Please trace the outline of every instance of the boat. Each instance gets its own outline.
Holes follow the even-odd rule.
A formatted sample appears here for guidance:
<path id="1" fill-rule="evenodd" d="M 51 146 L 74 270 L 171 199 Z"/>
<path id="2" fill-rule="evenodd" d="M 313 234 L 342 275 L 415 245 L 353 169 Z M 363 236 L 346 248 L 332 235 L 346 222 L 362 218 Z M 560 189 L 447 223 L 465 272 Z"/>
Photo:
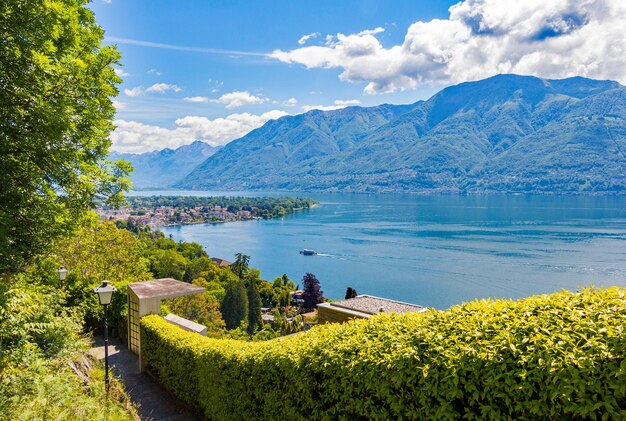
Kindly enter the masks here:
<path id="1" fill-rule="evenodd" d="M 306 249 L 304 249 L 299 252 L 299 253 L 306 256 L 317 255 L 317 252 L 312 250 Z"/>

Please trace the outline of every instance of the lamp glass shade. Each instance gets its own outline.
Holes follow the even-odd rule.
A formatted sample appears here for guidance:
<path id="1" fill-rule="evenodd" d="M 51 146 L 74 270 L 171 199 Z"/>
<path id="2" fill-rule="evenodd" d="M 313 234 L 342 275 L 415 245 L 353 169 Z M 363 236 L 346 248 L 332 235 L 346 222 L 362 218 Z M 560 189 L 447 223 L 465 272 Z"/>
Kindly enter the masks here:
<path id="1" fill-rule="evenodd" d="M 60 267 L 57 272 L 58 272 L 59 278 L 63 282 L 66 278 L 68 271 L 64 266 L 60 266 Z"/>
<path id="2" fill-rule="evenodd" d="M 99 301 L 101 305 L 109 305 L 111 302 L 113 293 L 117 289 L 113 286 L 108 284 L 108 281 L 104 280 L 100 286 L 94 288 L 94 292 L 98 294 Z"/>

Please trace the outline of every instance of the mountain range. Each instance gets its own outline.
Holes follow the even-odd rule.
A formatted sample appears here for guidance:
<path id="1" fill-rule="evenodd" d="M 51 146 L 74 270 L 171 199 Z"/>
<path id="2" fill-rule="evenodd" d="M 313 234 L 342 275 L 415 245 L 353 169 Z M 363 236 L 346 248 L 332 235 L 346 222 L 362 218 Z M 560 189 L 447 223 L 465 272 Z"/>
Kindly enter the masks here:
<path id="1" fill-rule="evenodd" d="M 231 142 L 205 160 L 174 184 L 178 188 L 192 189 L 271 190 L 334 190 L 368 192 L 402 191 L 415 192 L 551 192 L 626 193 L 626 88 L 613 81 L 593 80 L 580 77 L 556 80 L 514 75 L 498 75 L 481 81 L 464 83 L 446 88 L 427 100 L 408 105 L 383 105 L 372 107 L 352 107 L 331 111 L 315 110 L 270 121 L 241 138 Z"/>
<path id="2" fill-rule="evenodd" d="M 131 179 L 134 188 L 139 189 L 167 187 L 180 180 L 197 166 L 221 148 L 219 147 L 213 147 L 201 141 L 196 141 L 191 144 L 182 146 L 176 149 L 167 148 L 162 150 L 149 152 L 139 154 L 111 152 L 109 156 L 111 160 L 123 159 L 129 161 L 133 166 L 135 170 L 131 174 Z"/>

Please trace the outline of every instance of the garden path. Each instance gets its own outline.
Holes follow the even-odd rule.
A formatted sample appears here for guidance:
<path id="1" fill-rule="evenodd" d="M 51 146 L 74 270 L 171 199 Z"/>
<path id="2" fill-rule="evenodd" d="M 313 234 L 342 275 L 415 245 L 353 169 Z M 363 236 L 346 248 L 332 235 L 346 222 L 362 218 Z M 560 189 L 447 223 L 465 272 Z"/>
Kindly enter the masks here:
<path id="1" fill-rule="evenodd" d="M 167 421 L 194 421 L 203 419 L 200 415 L 193 413 L 167 391 L 152 377 L 145 373 L 141 373 L 138 368 L 138 356 L 130 351 L 117 338 L 109 339 L 108 351 L 109 355 L 109 362 L 112 373 L 123 381 L 126 391 L 135 405 L 142 420 Z M 90 352 L 99 360 L 104 360 L 104 338 L 100 336 L 94 338 Z"/>

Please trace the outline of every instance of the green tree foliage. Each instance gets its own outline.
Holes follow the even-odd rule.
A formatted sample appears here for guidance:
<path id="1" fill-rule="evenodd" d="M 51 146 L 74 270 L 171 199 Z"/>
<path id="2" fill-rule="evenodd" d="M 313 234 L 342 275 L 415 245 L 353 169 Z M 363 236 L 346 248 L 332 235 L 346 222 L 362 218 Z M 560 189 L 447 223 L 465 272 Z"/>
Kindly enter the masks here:
<path id="1" fill-rule="evenodd" d="M 250 256 L 246 255 L 242 253 L 237 253 L 235 262 L 231 265 L 231 269 L 240 279 L 244 279 L 249 268 Z"/>
<path id="2" fill-rule="evenodd" d="M 248 316 L 248 310 L 249 306 L 246 288 L 243 281 L 237 280 L 238 281 L 229 282 L 225 288 L 225 295 L 221 307 L 222 315 L 228 330 L 235 329 L 240 326 L 242 321 L 246 321 Z"/>
<path id="3" fill-rule="evenodd" d="M 90 222 L 73 237 L 62 243 L 58 252 L 62 263 L 70 272 L 63 286 L 69 292 L 68 305 L 81 307 L 85 312 L 84 318 L 86 327 L 100 329 L 103 314 L 97 298 L 92 289 L 106 279 L 110 281 L 119 291 L 114 294 L 110 309 L 110 326 L 117 326 L 120 315 L 124 313 L 127 305 L 127 284 L 150 279 L 147 262 L 143 255 L 143 244 L 131 233 L 125 230 L 119 229 L 112 222 Z"/>
<path id="4" fill-rule="evenodd" d="M 167 306 L 172 313 L 201 324 L 207 326 L 207 334 L 212 337 L 220 337 L 225 325 L 219 307 L 219 303 L 216 298 L 209 294 L 205 293 L 175 298 L 167 301 Z"/>
<path id="5" fill-rule="evenodd" d="M 248 333 L 252 335 L 261 325 L 261 300 L 257 283 L 253 281 L 249 281 L 247 287 L 248 309 Z"/>
<path id="6" fill-rule="evenodd" d="M 309 311 L 315 308 L 319 303 L 323 302 L 323 291 L 321 290 L 319 281 L 314 275 L 310 273 L 306 273 L 303 279 L 303 293 L 304 307 Z"/>
<path id="7" fill-rule="evenodd" d="M 588 289 L 580 292 L 563 292 L 520 300 L 476 301 L 441 311 L 430 310 L 425 313 L 383 314 L 342 324 L 328 324 L 314 327 L 306 334 L 260 343 L 238 342 L 210 339 L 180 329 L 155 316 L 142 318 L 142 355 L 166 387 L 214 420 L 246 419 L 251 414 L 260 419 L 414 419 L 418 420 L 443 419 L 505 420 L 512 419 L 623 419 L 626 412 L 626 372 L 624 365 L 626 306 L 626 289 L 616 287 L 605 290 Z"/>
<path id="8" fill-rule="evenodd" d="M 153 250 L 150 254 L 150 271 L 158 278 L 173 278 L 177 280 L 183 280 L 190 261 L 186 258 L 175 249 L 166 249 L 164 250 Z"/>
<path id="9" fill-rule="evenodd" d="M 112 65 L 118 62 L 119 54 L 113 46 L 102 47 L 103 30 L 96 25 L 93 14 L 81 0 L 4 0 L 0 5 L 0 120 L 0 264 L 0 273 L 16 273 L 30 263 L 34 257 L 50 249 L 55 241 L 73 231 L 84 212 L 92 207 L 97 195 L 113 203 L 120 200 L 122 191 L 128 188 L 129 164 L 122 161 L 111 163 L 106 160 L 110 143 L 109 139 L 114 111 L 110 98 L 118 93 L 115 85 L 121 81 L 115 74 Z"/>

